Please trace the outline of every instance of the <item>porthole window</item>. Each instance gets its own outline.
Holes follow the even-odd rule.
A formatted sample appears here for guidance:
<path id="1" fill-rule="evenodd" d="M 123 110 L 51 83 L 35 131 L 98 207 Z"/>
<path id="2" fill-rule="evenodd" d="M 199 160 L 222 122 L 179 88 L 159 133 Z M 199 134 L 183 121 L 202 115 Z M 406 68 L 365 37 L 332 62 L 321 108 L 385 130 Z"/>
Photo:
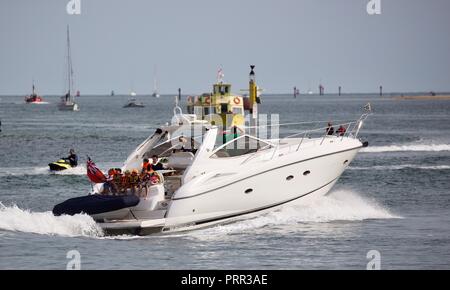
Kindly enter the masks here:
<path id="1" fill-rule="evenodd" d="M 286 177 L 286 180 L 289 181 L 293 179 L 295 177 L 292 175 L 290 175 Z"/>
<path id="2" fill-rule="evenodd" d="M 306 176 L 310 174 L 310 171 L 308 170 L 304 172 L 303 175 Z"/>
<path id="3" fill-rule="evenodd" d="M 348 163 L 348 160 L 345 160 L 343 163 L 344 165 Z"/>
<path id="4" fill-rule="evenodd" d="M 253 192 L 253 189 L 249 188 L 250 189 L 246 189 L 244 192 L 245 194 L 249 194 L 249 193 Z"/>

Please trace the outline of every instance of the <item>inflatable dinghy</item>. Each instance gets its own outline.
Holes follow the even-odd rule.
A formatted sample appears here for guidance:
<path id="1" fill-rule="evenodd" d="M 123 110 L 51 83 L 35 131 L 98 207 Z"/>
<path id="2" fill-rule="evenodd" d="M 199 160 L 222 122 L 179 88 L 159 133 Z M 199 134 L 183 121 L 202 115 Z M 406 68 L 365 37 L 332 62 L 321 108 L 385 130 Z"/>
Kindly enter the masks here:
<path id="1" fill-rule="evenodd" d="M 117 210 L 121 209 L 135 206 L 139 203 L 140 199 L 134 195 L 114 196 L 110 196 L 94 194 L 93 195 L 83 196 L 69 199 L 61 203 L 56 205 L 53 209 L 53 213 L 56 217 L 64 214 L 69 215 L 73 215 L 83 213 L 90 215 L 93 215 Z"/>

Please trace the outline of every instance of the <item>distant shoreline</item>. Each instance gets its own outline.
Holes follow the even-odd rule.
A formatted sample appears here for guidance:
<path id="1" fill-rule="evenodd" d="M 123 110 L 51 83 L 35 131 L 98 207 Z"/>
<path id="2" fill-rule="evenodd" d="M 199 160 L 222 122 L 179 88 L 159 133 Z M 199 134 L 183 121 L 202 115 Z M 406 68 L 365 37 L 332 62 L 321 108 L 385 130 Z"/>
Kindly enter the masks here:
<path id="1" fill-rule="evenodd" d="M 392 99 L 399 100 L 450 100 L 450 95 L 408 95 L 402 95 L 400 96 L 396 96 Z"/>

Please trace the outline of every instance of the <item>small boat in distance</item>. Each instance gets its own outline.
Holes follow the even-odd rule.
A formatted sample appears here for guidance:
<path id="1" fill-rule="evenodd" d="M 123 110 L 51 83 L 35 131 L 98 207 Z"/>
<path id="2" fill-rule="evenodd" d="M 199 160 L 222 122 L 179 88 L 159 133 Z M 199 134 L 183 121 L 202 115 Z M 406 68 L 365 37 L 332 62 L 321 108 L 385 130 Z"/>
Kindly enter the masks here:
<path id="1" fill-rule="evenodd" d="M 61 101 L 58 105 L 59 110 L 68 111 L 78 111 L 79 109 L 78 104 L 74 102 L 74 97 L 71 91 L 73 87 L 73 69 L 71 56 L 70 39 L 69 30 L 69 26 L 67 26 L 67 72 L 68 90 L 66 94 L 65 95 L 61 97 Z"/>
<path id="2" fill-rule="evenodd" d="M 158 92 L 156 91 L 154 91 L 151 96 L 157 98 L 161 97 L 160 96 Z"/>
<path id="3" fill-rule="evenodd" d="M 127 102 L 128 103 L 124 105 L 123 108 L 130 108 L 137 107 L 142 108 L 140 107 L 145 107 L 145 105 L 141 102 L 139 102 L 135 99 L 131 99 Z"/>
<path id="4" fill-rule="evenodd" d="M 28 96 L 25 97 L 25 102 L 28 103 L 38 104 L 39 103 L 44 103 L 42 97 L 38 95 L 37 94 L 35 90 L 35 86 L 33 81 L 32 88 L 32 94 Z"/>
<path id="5" fill-rule="evenodd" d="M 160 96 L 160 93 L 159 95 L 157 85 L 156 72 L 156 68 L 155 66 L 154 79 L 154 88 L 153 92 L 151 96 L 157 98 L 161 97 Z"/>
<path id="6" fill-rule="evenodd" d="M 75 96 L 77 97 L 80 97 L 80 92 L 78 89 Z"/>
<path id="7" fill-rule="evenodd" d="M 110 95 L 113 96 L 115 95 L 114 90 L 112 90 Z"/>

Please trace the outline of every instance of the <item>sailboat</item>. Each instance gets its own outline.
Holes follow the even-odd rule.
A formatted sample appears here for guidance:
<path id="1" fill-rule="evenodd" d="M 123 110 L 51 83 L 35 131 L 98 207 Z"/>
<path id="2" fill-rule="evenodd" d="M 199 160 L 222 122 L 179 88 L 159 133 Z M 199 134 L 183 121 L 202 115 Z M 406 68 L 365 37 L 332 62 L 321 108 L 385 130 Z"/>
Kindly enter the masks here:
<path id="1" fill-rule="evenodd" d="M 160 96 L 160 95 L 157 90 L 156 85 L 156 79 L 155 82 L 154 86 L 155 88 L 152 94 L 152 97 L 159 98 Z"/>
<path id="2" fill-rule="evenodd" d="M 68 83 L 68 90 L 64 97 L 63 95 L 60 102 L 57 107 L 61 110 L 68 111 L 78 111 L 79 109 L 78 104 L 74 102 L 74 97 L 72 93 L 73 85 L 73 71 L 71 55 L 70 40 L 69 30 L 69 26 L 67 26 L 67 66 L 68 72 L 67 70 L 68 75 L 67 79 Z"/>
<path id="3" fill-rule="evenodd" d="M 157 87 L 156 71 L 156 66 L 155 68 L 154 77 L 154 88 L 153 92 L 151 96 L 157 98 L 161 97 L 160 96 L 160 93 L 159 95 Z"/>

